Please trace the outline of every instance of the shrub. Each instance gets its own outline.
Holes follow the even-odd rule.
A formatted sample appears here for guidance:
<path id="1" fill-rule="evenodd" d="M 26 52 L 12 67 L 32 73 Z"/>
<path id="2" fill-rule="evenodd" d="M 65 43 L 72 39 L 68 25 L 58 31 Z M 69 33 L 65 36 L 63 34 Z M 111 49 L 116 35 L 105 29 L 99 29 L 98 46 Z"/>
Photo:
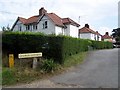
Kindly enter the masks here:
<path id="1" fill-rule="evenodd" d="M 12 53 L 17 57 L 18 54 L 21 53 L 27 53 L 42 52 L 44 57 L 48 59 L 53 58 L 55 62 L 64 63 L 65 58 L 66 58 L 72 55 L 79 53 L 79 52 L 88 51 L 88 48 L 91 47 L 94 49 L 99 49 L 112 48 L 112 43 L 108 42 L 98 41 L 88 40 L 76 38 L 74 38 L 66 36 L 59 35 L 59 36 L 52 35 L 48 35 L 48 36 L 41 33 L 37 33 L 23 32 L 6 32 L 4 33 L 3 34 L 3 51 L 6 51 L 7 55 L 10 53 Z M 48 45 L 48 48 L 42 48 L 44 44 Z M 46 44 L 47 43 L 49 44 Z"/>
<path id="2" fill-rule="evenodd" d="M 47 72 L 47 73 L 55 71 L 57 68 L 57 64 L 51 59 L 49 60 L 43 60 L 40 68 L 45 72 Z"/>

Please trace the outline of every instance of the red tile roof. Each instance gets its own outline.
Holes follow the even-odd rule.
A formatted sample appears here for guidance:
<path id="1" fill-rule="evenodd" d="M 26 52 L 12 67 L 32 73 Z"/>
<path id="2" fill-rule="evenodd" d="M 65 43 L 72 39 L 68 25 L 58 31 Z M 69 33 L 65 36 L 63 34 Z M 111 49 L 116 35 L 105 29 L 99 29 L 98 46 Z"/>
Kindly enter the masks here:
<path id="1" fill-rule="evenodd" d="M 96 34 L 102 36 L 100 33 L 96 32 Z"/>
<path id="2" fill-rule="evenodd" d="M 27 19 L 25 24 L 37 23 L 39 19 L 39 15 L 35 16 L 33 16 Z"/>
<path id="3" fill-rule="evenodd" d="M 64 18 L 62 20 L 64 25 L 65 24 L 71 24 L 76 26 L 79 27 L 80 25 L 71 19 L 69 18 Z"/>
<path id="4" fill-rule="evenodd" d="M 24 24 L 26 23 L 27 19 L 20 17 L 17 18 Z"/>
<path id="5" fill-rule="evenodd" d="M 45 14 L 57 25 L 60 26 L 64 26 L 63 22 L 62 24 L 62 19 L 54 13 L 49 13 Z"/>
<path id="6" fill-rule="evenodd" d="M 89 28 L 85 27 L 84 27 L 80 29 L 79 28 L 79 33 L 90 33 L 95 34 L 101 36 L 102 36 L 100 33 L 99 34 L 97 30 L 95 33 L 95 31 Z"/>
<path id="7" fill-rule="evenodd" d="M 89 28 L 85 27 L 84 27 L 80 29 L 79 28 L 79 33 L 91 33 L 95 34 L 97 33 Z"/>
<path id="8" fill-rule="evenodd" d="M 112 39 L 112 37 L 108 35 L 106 35 L 106 34 L 102 36 L 102 39 Z"/>
<path id="9" fill-rule="evenodd" d="M 20 21 L 24 24 L 26 24 L 37 23 L 39 19 L 39 15 L 35 16 L 33 16 L 27 19 L 20 17 L 19 18 Z"/>
<path id="10" fill-rule="evenodd" d="M 57 15 L 54 13 L 47 13 L 47 11 L 43 8 L 42 7 L 39 11 L 39 15 L 33 16 L 27 19 L 20 17 L 19 18 L 19 19 L 23 24 L 28 25 L 26 24 L 38 23 L 39 22 L 41 17 L 45 15 L 49 17 L 55 24 L 55 25 L 62 26 L 62 27 L 66 24 L 71 24 L 76 26 L 79 27 L 80 25 L 71 19 L 69 18 L 62 18 Z M 42 15 L 40 14 L 43 13 Z M 46 12 L 43 12 L 44 11 Z"/>

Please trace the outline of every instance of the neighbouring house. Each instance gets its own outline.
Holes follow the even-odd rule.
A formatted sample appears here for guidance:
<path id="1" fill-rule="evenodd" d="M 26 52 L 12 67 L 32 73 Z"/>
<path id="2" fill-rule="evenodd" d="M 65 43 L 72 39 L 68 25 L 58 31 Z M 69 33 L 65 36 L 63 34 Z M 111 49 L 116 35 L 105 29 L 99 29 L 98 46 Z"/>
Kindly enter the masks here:
<path id="1" fill-rule="evenodd" d="M 99 41 L 101 41 L 102 36 L 99 32 L 98 34 L 98 31 L 95 32 L 94 30 L 90 29 L 89 25 L 87 24 L 85 24 L 85 26 L 83 28 L 79 29 L 79 38 L 86 39 L 94 40 Z"/>
<path id="2" fill-rule="evenodd" d="M 78 30 L 80 25 L 71 19 L 69 18 L 62 18 L 57 15 L 54 13 L 47 13 L 47 11 L 42 7 L 39 11 L 39 15 L 33 16 L 27 19 L 20 17 L 18 17 L 12 28 L 13 31 L 24 31 L 37 32 L 41 32 L 47 34 L 53 34 L 58 35 L 60 34 L 69 36 L 78 38 Z"/>
<path id="3" fill-rule="evenodd" d="M 102 40 L 105 41 L 113 42 L 113 39 L 111 35 L 110 37 L 108 32 L 106 32 L 105 35 L 102 36 Z"/>

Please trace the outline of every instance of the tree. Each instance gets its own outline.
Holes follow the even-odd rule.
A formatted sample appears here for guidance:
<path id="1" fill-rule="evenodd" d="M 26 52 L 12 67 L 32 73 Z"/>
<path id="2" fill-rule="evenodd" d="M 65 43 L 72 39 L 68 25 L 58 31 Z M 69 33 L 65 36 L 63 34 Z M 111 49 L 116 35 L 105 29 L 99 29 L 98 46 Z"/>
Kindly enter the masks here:
<path id="1" fill-rule="evenodd" d="M 2 29 L 2 31 L 11 31 L 10 27 L 9 26 L 8 24 L 7 27 L 3 26 Z"/>
<path id="2" fill-rule="evenodd" d="M 112 33 L 113 31 L 112 35 L 114 39 L 115 38 L 117 42 L 120 42 L 120 28 L 116 28 L 118 29 L 113 29 Z"/>

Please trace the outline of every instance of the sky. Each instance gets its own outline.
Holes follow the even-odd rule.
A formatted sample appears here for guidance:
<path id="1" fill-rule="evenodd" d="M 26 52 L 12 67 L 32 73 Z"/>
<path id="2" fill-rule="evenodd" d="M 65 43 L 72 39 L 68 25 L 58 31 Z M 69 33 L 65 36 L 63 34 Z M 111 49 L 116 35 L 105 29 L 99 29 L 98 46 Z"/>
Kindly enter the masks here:
<path id="1" fill-rule="evenodd" d="M 118 4 L 119 0 L 0 0 L 0 29 L 1 31 L 1 27 L 5 26 L 5 27 L 9 25 L 11 27 L 15 22 L 18 16 L 26 18 L 28 18 L 32 16 L 37 15 L 39 14 L 39 10 L 42 6 L 43 7 L 47 10 L 48 13 L 54 12 L 52 13 L 55 13 L 62 18 L 68 17 L 72 19 L 81 25 L 79 28 L 82 28 L 86 23 L 89 24 L 89 25 L 92 30 L 97 31 L 104 36 L 105 32 L 109 32 L 111 34 L 113 29 L 118 28 Z"/>

